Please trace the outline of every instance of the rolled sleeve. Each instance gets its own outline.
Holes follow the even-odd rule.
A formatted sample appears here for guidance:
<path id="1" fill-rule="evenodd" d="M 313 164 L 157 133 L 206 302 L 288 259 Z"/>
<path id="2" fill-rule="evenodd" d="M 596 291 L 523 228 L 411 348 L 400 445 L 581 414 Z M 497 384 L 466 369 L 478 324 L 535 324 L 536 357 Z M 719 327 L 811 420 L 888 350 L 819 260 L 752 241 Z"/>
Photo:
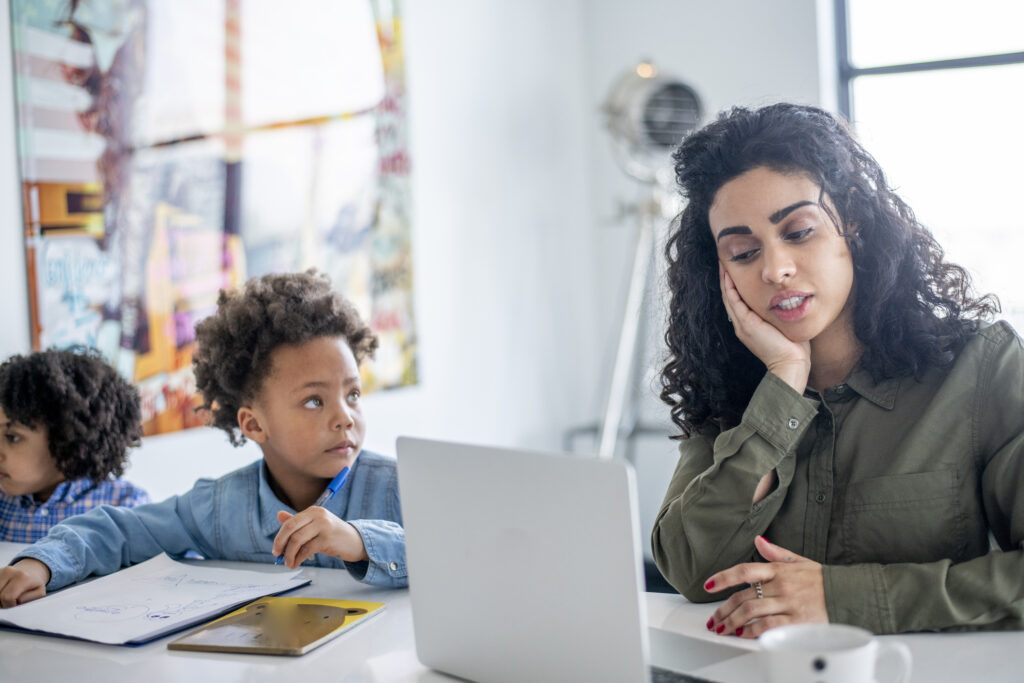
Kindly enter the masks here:
<path id="1" fill-rule="evenodd" d="M 390 587 L 401 587 L 408 584 L 405 548 L 404 529 L 397 523 L 385 520 L 368 520 L 363 519 L 350 521 L 362 538 L 369 560 L 355 563 L 346 563 L 346 567 L 353 577 L 367 584 Z"/>
<path id="2" fill-rule="evenodd" d="M 847 566 L 835 565 L 826 565 L 822 567 L 827 610 L 830 622 L 855 625 L 869 630 L 877 634 L 893 633 L 896 629 L 885 583 L 883 566 L 878 564 L 860 564 Z"/>
<path id="3" fill-rule="evenodd" d="M 50 571 L 50 579 L 45 588 L 48 593 L 60 589 L 77 581 L 82 574 L 82 566 L 76 555 L 68 551 L 65 545 L 54 542 L 44 543 L 40 541 L 30 546 L 15 556 L 11 563 L 11 565 L 23 559 L 34 559 L 46 565 Z"/>

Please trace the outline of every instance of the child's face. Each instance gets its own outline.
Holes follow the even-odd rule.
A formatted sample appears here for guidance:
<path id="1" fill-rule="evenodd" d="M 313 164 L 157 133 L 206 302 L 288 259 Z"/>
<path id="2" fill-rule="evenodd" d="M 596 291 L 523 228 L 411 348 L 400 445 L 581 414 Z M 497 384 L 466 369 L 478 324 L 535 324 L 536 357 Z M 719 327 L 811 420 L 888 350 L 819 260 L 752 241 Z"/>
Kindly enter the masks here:
<path id="1" fill-rule="evenodd" d="M 57 468 L 54 460 L 50 453 L 46 430 L 41 427 L 33 429 L 20 423 L 11 421 L 0 406 L 0 428 L 2 432 L 0 439 L 0 489 L 9 496 L 26 495 L 34 494 L 38 500 L 46 500 L 56 487 L 64 478 Z"/>
<path id="2" fill-rule="evenodd" d="M 280 346 L 271 353 L 271 370 L 252 405 L 239 410 L 239 422 L 245 435 L 260 444 L 269 469 L 277 482 L 288 491 L 292 482 L 304 487 L 312 480 L 330 480 L 344 467 L 353 465 L 363 443 L 365 424 L 360 405 L 361 387 L 358 365 L 346 340 L 342 337 L 322 337 L 302 344 Z"/>

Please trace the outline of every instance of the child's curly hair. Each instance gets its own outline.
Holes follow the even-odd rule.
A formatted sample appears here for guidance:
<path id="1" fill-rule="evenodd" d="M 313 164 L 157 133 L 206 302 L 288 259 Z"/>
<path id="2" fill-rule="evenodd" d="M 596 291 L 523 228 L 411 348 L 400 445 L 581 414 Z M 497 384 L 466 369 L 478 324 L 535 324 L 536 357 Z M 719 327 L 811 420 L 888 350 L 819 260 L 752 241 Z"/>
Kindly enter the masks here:
<path id="1" fill-rule="evenodd" d="M 138 391 L 104 361 L 97 350 L 82 347 L 61 350 L 53 349 L 22 356 L 16 354 L 0 365 L 0 405 L 9 419 L 34 429 L 45 428 L 50 452 L 58 469 L 68 480 L 88 478 L 98 482 L 111 476 L 119 477 L 123 474 L 128 448 L 140 445 L 142 435 L 140 401 Z"/>
<path id="2" fill-rule="evenodd" d="M 237 410 L 255 397 L 271 369 L 270 356 L 277 346 L 299 344 L 321 337 L 345 337 L 358 364 L 374 353 L 378 345 L 378 339 L 360 317 L 354 306 L 333 290 L 328 276 L 310 270 L 304 273 L 271 274 L 248 280 L 241 292 L 220 291 L 216 313 L 196 325 L 196 351 L 193 357 L 193 366 L 198 390 L 204 400 L 198 410 L 210 410 L 210 424 L 225 431 L 233 445 L 240 446 L 246 441 L 237 424 Z"/>

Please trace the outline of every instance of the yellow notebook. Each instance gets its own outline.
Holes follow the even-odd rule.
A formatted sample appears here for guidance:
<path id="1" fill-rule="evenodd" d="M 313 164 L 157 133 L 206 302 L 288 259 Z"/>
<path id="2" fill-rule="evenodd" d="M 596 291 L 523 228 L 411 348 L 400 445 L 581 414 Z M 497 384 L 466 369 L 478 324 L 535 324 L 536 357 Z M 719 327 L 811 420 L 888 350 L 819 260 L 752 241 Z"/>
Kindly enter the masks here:
<path id="1" fill-rule="evenodd" d="M 272 597 L 259 599 L 169 643 L 168 648 L 174 650 L 205 651 L 277 655 L 302 655 L 383 611 L 384 603 L 296 597 Z"/>

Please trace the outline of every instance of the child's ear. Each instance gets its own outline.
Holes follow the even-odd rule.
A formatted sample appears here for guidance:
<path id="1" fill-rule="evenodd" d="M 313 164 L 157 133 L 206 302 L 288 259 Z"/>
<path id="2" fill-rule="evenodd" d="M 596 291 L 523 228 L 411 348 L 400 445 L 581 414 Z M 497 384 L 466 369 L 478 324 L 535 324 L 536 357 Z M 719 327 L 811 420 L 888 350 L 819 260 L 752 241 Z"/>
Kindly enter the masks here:
<path id="1" fill-rule="evenodd" d="M 238 425 L 244 436 L 258 444 L 262 444 L 266 441 L 267 437 L 266 433 L 261 424 L 258 416 L 254 410 L 248 406 L 243 406 L 238 409 L 237 417 Z"/>

